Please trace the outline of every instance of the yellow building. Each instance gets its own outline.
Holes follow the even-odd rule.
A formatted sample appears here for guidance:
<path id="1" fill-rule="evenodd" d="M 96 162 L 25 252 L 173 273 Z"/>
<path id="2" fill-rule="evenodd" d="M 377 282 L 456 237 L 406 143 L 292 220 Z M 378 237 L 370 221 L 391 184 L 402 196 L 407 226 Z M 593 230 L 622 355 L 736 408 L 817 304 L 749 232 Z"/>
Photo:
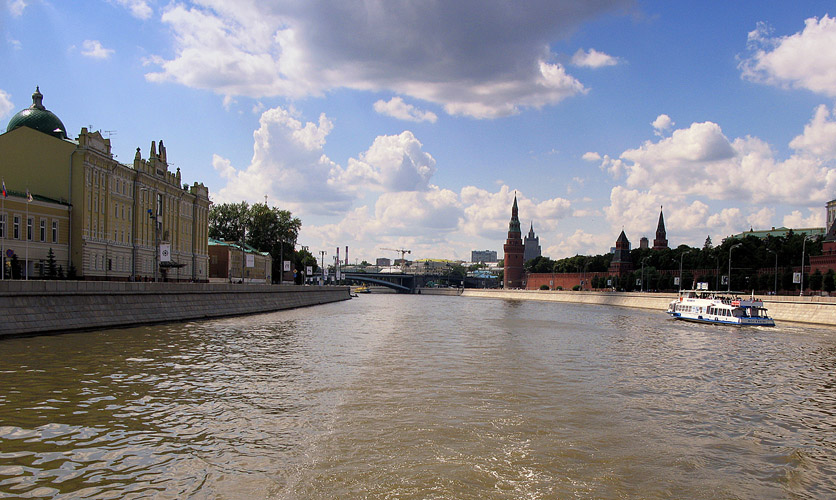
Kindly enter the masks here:
<path id="1" fill-rule="evenodd" d="M 12 255 L 22 265 L 22 275 L 37 279 L 43 274 L 50 247 L 58 264 L 67 274 L 73 269 L 79 279 L 105 280 L 151 280 L 208 281 L 208 188 L 196 182 L 190 186 L 181 184 L 181 174 L 169 172 L 164 143 L 151 142 L 148 158 L 144 160 L 138 147 L 132 165 L 120 164 L 112 154 L 110 139 L 83 128 L 75 140 L 68 139 L 62 120 L 42 106 L 43 95 L 36 88 L 31 106 L 12 117 L 5 133 L 0 134 L 0 174 L 8 192 L 0 207 L 0 241 L 6 278 L 10 275 Z M 28 202 L 27 192 L 33 196 Z"/>

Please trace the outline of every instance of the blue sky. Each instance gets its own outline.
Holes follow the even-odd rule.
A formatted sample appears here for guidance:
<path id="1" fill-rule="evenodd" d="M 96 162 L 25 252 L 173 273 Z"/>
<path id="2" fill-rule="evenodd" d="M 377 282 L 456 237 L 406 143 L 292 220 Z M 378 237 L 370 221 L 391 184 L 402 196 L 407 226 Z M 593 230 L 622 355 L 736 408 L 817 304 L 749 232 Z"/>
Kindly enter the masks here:
<path id="1" fill-rule="evenodd" d="M 545 254 L 553 258 L 607 252 L 623 228 L 635 247 L 643 235 L 653 240 L 660 205 L 664 207 L 670 245 L 702 245 L 708 235 L 716 243 L 731 234 L 752 228 L 824 226 L 824 204 L 836 196 L 836 22 L 833 2 L 532 1 L 528 2 L 306 1 L 6 0 L 2 12 L 0 125 L 29 104 L 38 84 L 46 107 L 60 116 L 74 138 L 83 125 L 110 135 L 119 161 L 130 162 L 138 146 L 146 158 L 152 140 L 164 140 L 172 168 L 180 168 L 185 182 L 206 183 L 214 202 L 263 201 L 292 211 L 304 223 L 299 243 L 332 256 L 336 246 L 351 248 L 351 260 L 397 255 L 381 248 L 408 248 L 413 258 L 469 259 L 471 249 L 502 250 L 515 191 L 525 229 L 532 220 Z"/>

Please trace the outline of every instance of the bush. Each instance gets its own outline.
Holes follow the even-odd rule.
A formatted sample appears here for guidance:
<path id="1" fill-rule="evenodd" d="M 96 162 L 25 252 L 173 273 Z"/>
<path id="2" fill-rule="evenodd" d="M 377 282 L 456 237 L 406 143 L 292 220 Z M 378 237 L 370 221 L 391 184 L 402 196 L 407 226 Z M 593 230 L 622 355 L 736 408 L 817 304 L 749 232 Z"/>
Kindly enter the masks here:
<path id="1" fill-rule="evenodd" d="M 540 284 L 539 290 L 548 290 L 550 289 L 548 285 L 544 284 L 542 284 L 541 286 Z"/>

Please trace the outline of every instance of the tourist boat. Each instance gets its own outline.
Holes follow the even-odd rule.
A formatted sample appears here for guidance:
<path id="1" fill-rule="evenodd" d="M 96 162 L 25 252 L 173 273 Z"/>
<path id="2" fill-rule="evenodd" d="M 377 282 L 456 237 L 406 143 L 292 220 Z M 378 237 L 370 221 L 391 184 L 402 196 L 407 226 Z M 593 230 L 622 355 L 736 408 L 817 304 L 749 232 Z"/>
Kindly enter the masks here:
<path id="1" fill-rule="evenodd" d="M 371 292 L 370 288 L 366 284 L 355 287 L 352 291 L 355 293 L 371 293 Z"/>
<path id="2" fill-rule="evenodd" d="M 767 310 L 763 305 L 763 301 L 755 298 L 753 294 L 746 298 L 742 298 L 739 292 L 701 290 L 684 290 L 679 293 L 678 298 L 670 302 L 667 313 L 675 319 L 705 323 L 741 326 L 751 325 L 756 326 L 775 326 L 774 319 L 767 315 Z"/>

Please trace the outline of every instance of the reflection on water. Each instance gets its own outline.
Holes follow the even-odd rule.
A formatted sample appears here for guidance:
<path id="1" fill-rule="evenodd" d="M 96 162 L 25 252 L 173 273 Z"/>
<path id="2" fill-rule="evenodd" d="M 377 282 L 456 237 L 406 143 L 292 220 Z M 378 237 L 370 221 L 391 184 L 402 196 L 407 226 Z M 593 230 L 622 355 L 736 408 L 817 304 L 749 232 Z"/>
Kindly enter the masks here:
<path id="1" fill-rule="evenodd" d="M 836 483 L 836 330 L 795 325 L 746 329 L 675 323 L 661 313 L 595 306 L 426 296 L 371 295 L 341 303 L 248 317 L 0 341 L 0 497 L 57 498 L 498 498 L 832 498 Z"/>

